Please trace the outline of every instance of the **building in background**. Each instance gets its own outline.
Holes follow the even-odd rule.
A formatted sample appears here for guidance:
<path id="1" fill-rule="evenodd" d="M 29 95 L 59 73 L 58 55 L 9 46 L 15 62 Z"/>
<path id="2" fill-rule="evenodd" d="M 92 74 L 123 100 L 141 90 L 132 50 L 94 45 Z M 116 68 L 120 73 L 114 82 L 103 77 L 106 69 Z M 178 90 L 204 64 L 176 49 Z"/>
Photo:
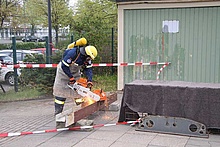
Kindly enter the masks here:
<path id="1" fill-rule="evenodd" d="M 14 36 L 16 36 L 17 39 L 21 39 L 22 38 L 26 36 L 24 35 L 28 36 L 31 35 L 31 26 L 27 26 L 25 27 L 22 25 L 21 25 L 17 28 L 4 27 L 3 29 L 0 29 L 0 39 L 9 39 Z M 34 35 L 37 37 L 48 36 L 48 28 L 46 27 L 36 26 L 36 28 L 34 30 Z M 64 37 L 68 35 L 70 31 L 69 28 L 70 27 L 63 27 L 65 28 L 60 28 L 59 31 L 59 37 Z M 52 29 L 52 36 L 54 39 L 55 35 L 55 30 Z"/>

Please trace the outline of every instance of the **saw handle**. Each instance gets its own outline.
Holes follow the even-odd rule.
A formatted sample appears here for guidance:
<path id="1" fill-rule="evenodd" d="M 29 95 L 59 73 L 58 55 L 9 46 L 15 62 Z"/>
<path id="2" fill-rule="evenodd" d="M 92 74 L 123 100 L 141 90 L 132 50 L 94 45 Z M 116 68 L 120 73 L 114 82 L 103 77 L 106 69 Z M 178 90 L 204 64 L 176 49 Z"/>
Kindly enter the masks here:
<path id="1" fill-rule="evenodd" d="M 67 84 L 73 84 L 77 81 L 73 78 L 75 77 L 73 77 L 69 79 L 69 83 Z"/>
<path id="2" fill-rule="evenodd" d="M 67 86 L 73 90 L 77 91 L 76 85 L 75 87 L 74 85 L 78 84 L 76 82 L 73 84 L 71 84 L 68 82 Z"/>
<path id="3" fill-rule="evenodd" d="M 91 92 L 92 86 L 93 88 L 93 83 L 91 82 L 87 82 L 87 84 L 86 88 L 89 88 Z"/>

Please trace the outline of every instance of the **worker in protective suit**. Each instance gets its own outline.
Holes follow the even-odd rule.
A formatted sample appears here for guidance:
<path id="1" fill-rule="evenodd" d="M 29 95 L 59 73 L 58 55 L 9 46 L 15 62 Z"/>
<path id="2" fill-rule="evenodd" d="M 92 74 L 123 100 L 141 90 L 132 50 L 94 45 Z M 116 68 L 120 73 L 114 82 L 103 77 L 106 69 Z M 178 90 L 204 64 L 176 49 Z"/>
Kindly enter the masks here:
<path id="1" fill-rule="evenodd" d="M 57 67 L 56 75 L 54 84 L 53 89 L 53 94 L 55 97 L 55 115 L 56 115 L 62 112 L 63 110 L 66 98 L 73 98 L 76 93 L 66 85 L 69 84 L 73 84 L 80 78 L 81 74 L 81 70 L 82 68 L 87 78 L 87 87 L 91 89 L 92 85 L 93 87 L 92 79 L 93 73 L 92 75 L 91 60 L 94 60 L 97 55 L 97 51 L 95 47 L 94 46 L 86 45 L 87 44 L 87 40 L 85 38 L 81 38 L 75 42 L 68 45 L 68 47 L 64 53 L 62 58 Z"/>

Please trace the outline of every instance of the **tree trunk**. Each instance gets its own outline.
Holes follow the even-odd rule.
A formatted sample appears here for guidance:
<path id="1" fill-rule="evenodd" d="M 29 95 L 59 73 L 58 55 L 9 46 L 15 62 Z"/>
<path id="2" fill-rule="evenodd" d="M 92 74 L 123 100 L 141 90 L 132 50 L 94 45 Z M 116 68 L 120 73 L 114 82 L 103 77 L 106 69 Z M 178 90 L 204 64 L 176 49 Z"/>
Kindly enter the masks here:
<path id="1" fill-rule="evenodd" d="M 35 32 L 34 27 L 35 29 L 35 25 L 33 23 L 31 26 L 31 35 L 34 36 Z"/>
<path id="2" fill-rule="evenodd" d="M 55 45 L 59 44 L 58 43 L 58 39 L 59 27 L 55 27 L 55 31 L 56 35 L 55 40 Z"/>
<path id="3" fill-rule="evenodd" d="M 0 28 L 2 28 L 3 27 L 4 17 L 1 17 L 1 23 Z"/>

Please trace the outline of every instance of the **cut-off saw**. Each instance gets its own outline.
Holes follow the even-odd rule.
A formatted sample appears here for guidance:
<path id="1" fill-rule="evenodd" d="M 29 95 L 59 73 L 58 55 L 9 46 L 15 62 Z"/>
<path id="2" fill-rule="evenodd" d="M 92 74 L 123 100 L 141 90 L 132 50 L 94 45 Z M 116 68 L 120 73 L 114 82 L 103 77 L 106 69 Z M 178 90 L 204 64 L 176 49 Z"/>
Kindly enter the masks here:
<path id="1" fill-rule="evenodd" d="M 82 86 L 77 82 L 75 82 L 75 83 L 70 85 L 69 83 L 68 86 L 68 87 L 72 89 L 73 90 L 74 90 L 80 95 L 83 97 L 87 97 L 91 98 L 96 101 L 99 101 L 100 100 L 100 96 L 96 94 L 89 90 L 91 89 L 87 88 L 86 88 Z"/>

